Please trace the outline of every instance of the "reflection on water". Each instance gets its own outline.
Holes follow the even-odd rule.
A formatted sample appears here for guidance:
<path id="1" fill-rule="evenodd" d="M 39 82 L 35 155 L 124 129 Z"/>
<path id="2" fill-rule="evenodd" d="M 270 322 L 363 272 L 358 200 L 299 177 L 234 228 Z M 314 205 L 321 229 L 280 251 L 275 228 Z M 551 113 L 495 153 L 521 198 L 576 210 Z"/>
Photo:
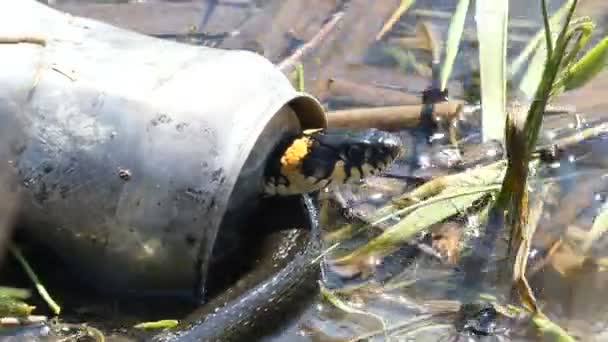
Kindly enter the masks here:
<path id="1" fill-rule="evenodd" d="M 545 204 L 537 229 L 537 235 L 531 255 L 529 279 L 545 311 L 570 330 L 573 335 L 589 337 L 606 331 L 605 318 L 597 315 L 607 303 L 597 299 L 607 287 L 605 273 L 592 264 L 583 268 L 581 256 L 570 249 L 579 244 L 581 238 L 590 228 L 599 210 L 606 207 L 606 195 L 605 136 L 580 145 L 564 154 L 555 162 L 539 171 L 540 176 L 559 180 L 549 186 L 534 186 L 532 198 L 540 198 L 541 191 L 546 191 Z M 429 310 L 452 314 L 450 322 L 454 322 L 454 308 L 440 308 L 449 301 L 468 303 L 470 293 L 463 286 L 463 274 L 460 263 L 453 264 L 445 251 L 458 251 L 472 237 L 480 233 L 474 217 L 465 215 L 456 220 L 436 225 L 383 259 L 370 258 L 359 264 L 337 267 L 331 263 L 331 257 L 327 259 L 324 276 L 326 285 L 346 294 L 342 297 L 348 305 L 384 318 L 387 326 L 398 325 L 419 316 L 429 315 Z M 380 177 L 366 180 L 362 187 L 344 187 L 328 196 L 327 202 L 332 202 L 332 206 L 344 206 L 349 210 L 335 210 L 332 224 L 327 226 L 328 236 L 335 237 L 335 232 L 344 225 L 345 212 L 359 220 L 364 220 L 383 204 L 378 199 L 390 199 L 404 192 L 395 195 L 394 189 L 408 189 L 406 182 L 383 189 L 387 180 Z M 329 335 L 333 338 L 350 338 L 378 328 L 370 325 L 373 319 L 360 314 L 345 314 L 328 303 L 320 303 L 318 308 L 307 315 L 305 327 L 310 335 Z M 354 245 L 364 244 L 371 237 L 380 234 L 381 228 L 374 232 L 366 231 L 340 241 L 340 248 L 334 248 L 332 254 L 342 255 Z M 446 317 L 429 318 L 427 324 L 437 326 L 430 340 L 437 340 L 441 336 L 457 336 L 456 326 L 445 326 Z M 492 323 L 499 324 L 494 333 L 516 340 L 520 332 L 516 321 Z M 489 264 L 486 292 L 492 293 L 493 288 L 500 285 L 494 278 L 497 268 L 504 267 L 498 259 Z M 593 245 L 590 262 L 601 262 L 606 256 L 605 237 Z M 563 236 L 564 245 L 555 251 L 551 251 L 558 236 Z M 588 127 L 584 125 L 577 128 L 570 128 L 568 134 Z M 547 253 L 556 253 L 551 260 L 547 261 Z M 334 239 L 325 245 L 333 247 Z M 416 334 L 416 341 L 425 339 Z M 564 125 L 569 121 L 560 119 Z"/>
<path id="2" fill-rule="evenodd" d="M 477 308 L 464 316 L 458 304 L 470 302 L 470 291 L 462 285 L 461 251 L 467 254 L 468 242 L 481 234 L 476 216 L 463 213 L 456 219 L 436 224 L 383 258 L 368 257 L 355 264 L 337 266 L 331 262 L 332 258 L 368 241 L 393 223 L 339 235 L 338 227 L 367 221 L 379 207 L 431 178 L 492 161 L 503 152 L 496 143 L 479 146 L 478 118 L 470 114 L 458 122 L 465 143 L 458 149 L 451 147 L 447 125 L 443 126 L 430 142 L 422 131 L 414 129 L 398 132 L 409 152 L 383 176 L 372 178 L 357 186 L 348 186 L 323 194 L 325 247 L 332 248 L 323 261 L 322 285 L 338 294 L 348 312 L 321 298 L 294 323 L 268 341 L 347 341 L 357 336 L 382 340 L 384 327 L 401 341 L 463 341 L 470 337 L 480 341 L 509 340 L 535 340 L 517 319 L 495 320 L 496 316 L 489 308 Z M 260 52 L 277 64 L 316 35 L 325 22 L 337 11 L 345 13 L 338 29 L 327 37 L 314 53 L 303 60 L 307 90 L 317 96 L 329 110 L 363 106 L 395 105 L 395 91 L 417 95 L 431 84 L 429 63 L 433 53 L 412 43 L 421 22 L 431 23 L 440 37 L 445 37 L 456 1 L 431 0 L 417 1 L 379 42 L 375 37 L 401 1 L 306 1 L 302 0 L 234 1 L 171 1 L 132 1 L 55 1 L 48 2 L 76 14 L 91 16 L 142 32 L 193 43 L 228 48 L 246 48 Z M 601 237 L 589 249 L 589 258 L 582 258 L 581 245 L 599 210 L 606 208 L 606 142 L 600 138 L 578 145 L 556 156 L 552 163 L 538 171 L 540 177 L 556 179 L 551 185 L 533 185 L 533 198 L 544 198 L 529 265 L 529 279 L 546 314 L 583 340 L 600 340 L 607 335 L 604 294 L 608 286 L 605 267 L 608 238 Z M 593 84 L 558 99 L 558 103 L 572 105 L 583 114 L 567 114 L 548 117 L 540 144 L 548 144 L 602 121 L 608 105 L 605 98 L 608 76 L 605 72 Z M 478 70 L 473 16 L 471 12 L 449 87 L 451 98 L 475 98 L 475 87 Z M 525 0 L 510 1 L 513 20 L 510 28 L 509 59 L 513 60 L 540 26 L 540 9 Z M 325 86 L 328 79 L 340 79 L 372 88 L 369 101 L 348 90 L 335 94 Z M 607 3 L 598 0 L 581 3 L 579 13 L 593 16 L 601 29 L 608 14 Z M 493 277 L 503 264 L 498 259 L 489 261 L 485 286 L 486 291 L 501 287 Z M 141 7 L 95 7 L 93 3 L 131 3 L 142 2 Z M 549 7 L 554 10 L 562 3 L 555 1 Z"/>

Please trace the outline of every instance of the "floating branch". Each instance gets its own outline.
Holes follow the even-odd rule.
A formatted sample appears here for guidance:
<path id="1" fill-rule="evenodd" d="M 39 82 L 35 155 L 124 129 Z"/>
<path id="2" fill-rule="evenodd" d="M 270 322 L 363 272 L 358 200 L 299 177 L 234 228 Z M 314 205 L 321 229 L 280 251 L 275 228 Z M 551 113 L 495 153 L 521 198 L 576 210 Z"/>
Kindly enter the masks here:
<path id="1" fill-rule="evenodd" d="M 431 116 L 436 120 L 444 120 L 448 121 L 456 117 L 462 110 L 464 106 L 462 102 L 456 101 L 446 101 L 429 106 L 423 105 L 409 105 L 351 109 L 332 111 L 328 113 L 328 125 L 331 127 L 341 127 L 360 128 L 371 127 L 388 130 L 397 130 L 410 127 L 416 127 L 423 121 L 425 114 L 425 110 L 432 110 Z"/>

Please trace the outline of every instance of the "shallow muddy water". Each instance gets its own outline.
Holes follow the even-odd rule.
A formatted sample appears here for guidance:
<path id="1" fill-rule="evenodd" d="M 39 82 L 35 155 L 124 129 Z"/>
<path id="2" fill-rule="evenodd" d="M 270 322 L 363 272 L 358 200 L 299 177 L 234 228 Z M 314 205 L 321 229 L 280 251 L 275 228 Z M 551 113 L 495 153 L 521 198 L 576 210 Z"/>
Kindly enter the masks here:
<path id="1" fill-rule="evenodd" d="M 335 265 L 333 259 L 372 239 L 391 226 L 391 222 L 353 234 L 336 234 L 344 225 L 365 222 L 380 208 L 394 198 L 437 176 L 456 173 L 465 168 L 489 164 L 503 151 L 495 144 L 480 145 L 478 117 L 470 110 L 456 123 L 462 130 L 463 150 L 450 146 L 448 124 L 442 123 L 430 140 L 425 129 L 405 129 L 398 132 L 408 151 L 384 176 L 368 179 L 362 184 L 346 186 L 321 194 L 321 206 L 325 210 L 322 222 L 324 247 L 329 250 L 322 260 L 321 284 L 332 293 L 339 294 L 343 308 L 320 296 L 295 321 L 264 341 L 334 341 L 394 339 L 400 341 L 536 341 L 532 331 L 523 320 L 502 318 L 490 309 L 478 308 L 463 318 L 460 304 L 470 304 L 474 291 L 492 294 L 504 302 L 504 283 L 496 279 L 497 270 L 506 267 L 499 258 L 505 242 L 499 241 L 484 270 L 485 278 L 472 288 L 466 286 L 462 261 L 471 251 L 473 241 L 481 234 L 476 215 L 465 212 L 425 230 L 381 257 L 370 256 L 345 265 Z M 343 16 L 337 25 L 303 61 L 306 90 L 319 98 L 328 110 L 420 103 L 420 93 L 432 85 L 431 53 L 404 42 L 403 37 L 415 37 L 417 24 L 430 23 L 437 32 L 438 44 L 441 48 L 457 1 L 435 0 L 416 1 L 379 41 L 375 37 L 401 2 L 396 0 L 372 0 L 148 1 L 55 1 L 49 4 L 74 14 L 92 17 L 144 33 L 191 43 L 224 48 L 244 48 L 256 51 L 278 64 L 307 42 L 311 41 L 335 14 Z M 544 205 L 538 215 L 538 226 L 529 263 L 528 278 L 545 314 L 582 341 L 608 341 L 608 298 L 603 295 L 608 289 L 605 263 L 608 238 L 599 238 L 582 261 L 580 243 L 600 210 L 608 206 L 608 142 L 601 136 L 567 149 L 552 161 L 540 167 L 535 179 L 554 179 L 550 185 L 532 184 L 532 200 L 541 199 Z M 556 104 L 574 107 L 579 114 L 547 116 L 540 144 L 550 144 L 605 121 L 608 117 L 608 72 L 604 72 L 592 83 L 557 99 Z M 68 309 L 67 320 L 102 327 L 110 342 L 142 337 L 130 334 L 130 327 L 141 319 L 137 316 L 121 316 L 120 304 L 99 300 L 88 306 L 84 297 L 76 299 L 78 310 Z M 448 88 L 451 99 L 475 100 L 477 67 L 474 17 L 470 11 L 462 45 Z M 510 1 L 513 21 L 510 27 L 509 60 L 513 59 L 541 26 L 540 8 L 525 0 Z M 600 0 L 581 2 L 578 13 L 592 16 L 598 27 L 593 39 L 604 36 L 608 5 Z M 145 319 L 178 318 L 184 311 L 167 306 L 166 310 Z M 96 321 L 110 315 L 111 324 Z M 551 2 L 551 10 L 562 3 Z M 27 286 L 27 281 L 22 279 L 18 285 Z"/>

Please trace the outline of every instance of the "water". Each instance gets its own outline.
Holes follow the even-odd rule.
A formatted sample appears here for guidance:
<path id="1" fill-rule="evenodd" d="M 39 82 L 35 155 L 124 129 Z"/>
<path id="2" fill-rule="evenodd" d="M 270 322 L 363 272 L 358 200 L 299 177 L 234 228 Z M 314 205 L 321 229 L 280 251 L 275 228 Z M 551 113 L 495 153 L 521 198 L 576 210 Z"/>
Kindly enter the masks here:
<path id="1" fill-rule="evenodd" d="M 375 36 L 400 1 L 321 1 L 285 0 L 217 2 L 209 1 L 175 2 L 169 12 L 160 11 L 163 1 L 141 1 L 154 16 L 137 14 L 139 10 L 87 7 L 89 2 L 57 1 L 53 3 L 75 13 L 96 16 L 122 26 L 148 33 L 210 46 L 247 48 L 261 53 L 277 64 L 314 37 L 332 14 L 340 11 L 345 13 L 338 29 L 331 33 L 304 62 L 306 89 L 320 99 L 329 110 L 370 106 L 357 93 L 335 95 L 327 86 L 327 79 L 340 79 L 376 88 L 373 106 L 395 105 L 384 92 L 405 91 L 416 96 L 431 85 L 428 51 L 409 48 L 393 54 L 386 49 L 397 46 L 399 36 L 414 36 L 416 25 L 423 21 L 432 23 L 440 36 L 445 36 L 456 1 L 419 1 L 396 23 L 383 40 L 376 41 Z M 463 285 L 462 250 L 466 257 L 468 244 L 482 233 L 474 215 L 465 214 L 432 227 L 432 233 L 426 230 L 384 258 L 365 258 L 358 264 L 339 267 L 333 264 L 332 258 L 370 240 L 391 224 L 345 239 L 326 241 L 326 248 L 340 244 L 323 259 L 323 285 L 335 291 L 350 289 L 340 297 L 352 310 L 349 314 L 320 298 L 293 323 L 267 341 L 346 341 L 375 331 L 370 340 L 383 340 L 381 317 L 389 334 L 401 341 L 530 341 L 535 340 L 517 319 L 496 319 L 491 310 L 473 310 L 473 317 L 459 321 L 459 304 L 468 303 L 470 292 Z M 580 242 L 600 209 L 606 206 L 606 141 L 596 139 L 567 151 L 539 172 L 541 176 L 559 179 L 550 187 L 534 186 L 533 199 L 546 190 L 530 260 L 529 280 L 546 314 L 572 333 L 586 341 L 602 340 L 607 334 L 604 294 L 608 286 L 604 265 L 607 238 L 600 238 L 591 250 L 586 264 L 581 256 Z M 326 219 L 324 227 L 326 239 L 343 224 L 366 219 L 391 199 L 404 193 L 430 178 L 458 172 L 463 168 L 489 163 L 501 151 L 492 143 L 479 147 L 478 117 L 468 115 L 461 118 L 458 123 L 466 142 L 464 152 L 450 147 L 448 126 L 443 126 L 430 142 L 421 130 L 413 129 L 398 132 L 409 151 L 385 176 L 373 178 L 360 185 L 344 187 L 325 194 L 322 204 L 335 208 Z M 592 84 L 559 98 L 557 103 L 575 106 L 582 113 L 578 118 L 570 114 L 548 118 L 541 142 L 549 143 L 589 127 L 592 122 L 605 119 L 607 104 L 604 95 L 608 86 L 608 76 L 605 72 Z M 470 14 L 461 53 L 457 59 L 449 87 L 451 98 L 473 98 L 477 69 L 476 46 L 471 34 L 475 22 Z M 516 37 L 508 46 L 511 60 L 525 45 L 526 39 L 541 27 L 539 9 L 530 9 L 529 1 L 511 1 L 514 23 L 509 31 Z M 601 0 L 581 3 L 580 13 L 591 15 L 601 28 L 608 14 L 608 7 Z M 497 289 L 496 294 L 505 295 L 499 289 L 503 284 L 493 278 L 502 265 L 499 260 L 489 260 L 484 291 Z"/>

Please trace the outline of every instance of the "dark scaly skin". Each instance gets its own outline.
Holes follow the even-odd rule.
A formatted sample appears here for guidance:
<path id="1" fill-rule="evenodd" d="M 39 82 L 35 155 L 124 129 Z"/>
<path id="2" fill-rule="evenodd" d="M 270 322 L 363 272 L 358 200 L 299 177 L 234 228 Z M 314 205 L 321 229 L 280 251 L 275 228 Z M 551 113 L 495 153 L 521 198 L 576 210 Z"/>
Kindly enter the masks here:
<path id="1" fill-rule="evenodd" d="M 319 272 L 319 262 L 314 260 L 320 252 L 318 213 L 312 198 L 304 193 L 300 200 L 308 216 L 307 221 L 308 229 L 299 229 L 281 233 L 275 240 L 276 250 L 290 249 L 293 257 L 283 260 L 284 266 L 279 263 L 268 252 L 255 268 L 232 287 L 192 314 L 190 318 L 175 331 L 154 336 L 153 341 L 254 341 L 263 336 L 273 332 L 303 309 L 317 292 L 316 283 Z"/>
<path id="2" fill-rule="evenodd" d="M 357 130 L 338 128 L 331 128 L 323 130 L 311 130 L 305 131 L 300 135 L 287 140 L 284 144 L 277 147 L 273 155 L 267 164 L 265 174 L 266 182 L 264 190 L 267 195 L 277 195 L 281 196 L 308 193 L 333 185 L 356 182 L 365 177 L 371 176 L 380 172 L 387 167 L 402 154 L 403 150 L 400 140 L 390 133 L 375 129 Z"/>
<path id="3" fill-rule="evenodd" d="M 304 211 L 308 216 L 305 221 L 309 229 L 299 229 L 297 238 L 283 234 L 274 241 L 275 247 L 268 250 L 292 249 L 294 256 L 283 260 L 280 266 L 268 251 L 251 271 L 236 284 L 196 311 L 176 329 L 154 336 L 153 341 L 254 341 L 275 331 L 306 306 L 318 291 L 316 283 L 320 269 L 319 262 L 314 259 L 320 254 L 320 246 L 317 208 L 312 198 L 308 194 L 329 185 L 357 181 L 363 176 L 379 173 L 401 154 L 402 147 L 398 139 L 388 133 L 372 129 L 361 131 L 337 129 L 307 131 L 279 146 L 267 165 L 266 176 L 267 183 L 284 184 L 283 193 L 265 191 L 266 196 L 279 196 L 272 200 L 288 201 L 301 198 Z M 306 148 L 288 150 L 298 143 Z M 363 168 L 364 164 L 372 172 L 368 174 Z M 285 163 L 288 152 L 290 158 Z M 302 195 L 284 197 L 293 194 Z"/>

